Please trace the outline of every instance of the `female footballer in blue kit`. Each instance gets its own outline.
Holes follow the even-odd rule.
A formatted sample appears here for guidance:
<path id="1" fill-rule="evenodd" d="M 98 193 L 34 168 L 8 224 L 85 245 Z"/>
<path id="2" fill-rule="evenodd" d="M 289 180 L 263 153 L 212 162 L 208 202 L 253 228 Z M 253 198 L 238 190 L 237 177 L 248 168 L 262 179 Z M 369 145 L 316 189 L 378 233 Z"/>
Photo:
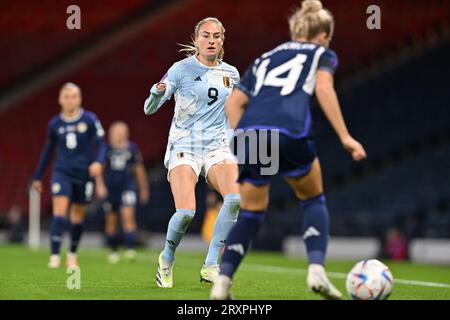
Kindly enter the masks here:
<path id="1" fill-rule="evenodd" d="M 62 86 L 59 95 L 59 103 L 62 109 L 61 113 L 50 120 L 47 133 L 47 141 L 38 166 L 33 178 L 32 187 L 41 193 L 43 189 L 41 179 L 55 149 L 56 155 L 52 170 L 51 185 L 53 212 L 53 218 L 50 231 L 51 243 L 51 254 L 48 268 L 58 268 L 60 264 L 60 248 L 65 227 L 67 214 L 70 208 L 70 227 L 71 243 L 66 261 L 66 266 L 78 265 L 76 252 L 82 235 L 84 214 L 86 204 L 90 202 L 94 194 L 94 183 L 92 178 L 95 178 L 95 189 L 99 197 L 105 197 L 106 191 L 102 176 L 102 164 L 105 159 L 106 145 L 104 141 L 104 131 L 96 115 L 82 108 L 81 88 L 73 83 L 67 83 Z"/>
<path id="2" fill-rule="evenodd" d="M 106 161 L 104 175 L 105 184 L 108 192 L 107 198 L 104 204 L 105 218 L 105 229 L 108 244 L 112 251 L 108 257 L 108 261 L 113 264 L 119 262 L 120 258 L 118 251 L 118 220 L 120 214 L 122 225 L 124 242 L 126 247 L 125 256 L 126 260 L 135 260 L 136 256 L 135 245 L 135 235 L 137 227 L 135 217 L 135 205 L 136 207 L 139 191 L 139 202 L 143 204 L 147 203 L 150 196 L 146 172 L 141 154 L 136 144 L 129 140 L 129 129 L 127 124 L 121 121 L 112 123 L 109 129 L 109 141 L 106 153 Z"/>
<path id="3" fill-rule="evenodd" d="M 306 246 L 309 264 L 307 276 L 307 284 L 309 289 L 329 299 L 340 299 L 342 295 L 329 280 L 325 272 L 324 265 L 329 231 L 329 216 L 325 200 L 320 166 L 311 132 L 311 122 L 310 105 L 314 91 L 324 113 L 339 137 L 343 146 L 357 162 L 367 157 L 363 146 L 349 134 L 342 115 L 333 83 L 333 76 L 338 64 L 336 54 L 328 48 L 334 30 L 334 20 L 330 12 L 322 8 L 322 2 L 315 0 L 305 0 L 289 21 L 292 41 L 283 44 L 257 58 L 246 72 L 243 78 L 233 91 L 226 105 L 226 111 L 232 128 L 237 128 L 235 139 L 239 139 L 239 135 L 254 130 L 258 141 L 265 140 L 269 149 L 275 142 L 279 147 L 279 172 L 294 191 L 303 210 L 304 217 L 302 235 Z M 267 211 L 269 199 L 270 176 L 262 173 L 264 165 L 260 158 L 256 165 L 248 162 L 253 146 L 248 144 L 242 155 L 243 163 L 239 162 L 239 173 L 240 193 L 242 198 L 239 219 L 228 235 L 225 250 L 220 267 L 220 275 L 215 282 L 211 292 L 211 299 L 231 299 L 230 289 L 232 278 L 248 250 L 250 242 L 257 232 Z M 274 140 L 277 135 L 263 137 L 263 131 L 272 129 L 278 133 L 278 141 Z M 237 150 L 239 158 L 242 150 Z"/>
<path id="4" fill-rule="evenodd" d="M 240 200 L 237 182 L 237 163 L 228 145 L 227 126 L 224 104 L 230 93 L 232 88 L 239 80 L 239 74 L 236 68 L 223 61 L 223 48 L 225 28 L 217 18 L 205 18 L 196 25 L 193 36 L 193 45 L 181 50 L 191 53 L 187 58 L 173 64 L 161 81 L 152 87 L 150 94 L 144 105 L 145 114 L 154 114 L 173 94 L 175 99 L 175 112 L 170 130 L 165 160 L 165 164 L 168 169 L 168 177 L 175 203 L 176 211 L 169 222 L 165 247 L 159 257 L 156 279 L 158 287 L 169 288 L 173 287 L 173 267 L 175 251 L 195 214 L 196 207 L 195 190 L 199 175 L 203 175 L 211 186 L 223 196 L 224 202 L 214 226 L 213 238 L 210 243 L 208 253 L 200 272 L 200 280 L 210 282 L 218 275 L 218 259 L 229 230 L 236 221 Z"/>

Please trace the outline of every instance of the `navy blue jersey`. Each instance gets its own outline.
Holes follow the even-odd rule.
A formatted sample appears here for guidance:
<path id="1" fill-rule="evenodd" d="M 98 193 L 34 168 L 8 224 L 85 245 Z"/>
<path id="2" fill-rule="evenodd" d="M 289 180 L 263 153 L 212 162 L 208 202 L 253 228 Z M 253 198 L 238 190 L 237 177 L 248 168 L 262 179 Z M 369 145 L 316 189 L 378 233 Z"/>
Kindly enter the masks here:
<path id="1" fill-rule="evenodd" d="M 332 50 L 312 43 L 291 41 L 280 45 L 274 49 L 263 54 L 250 65 L 237 87 L 249 97 L 249 102 L 237 128 L 244 129 L 252 128 L 257 129 L 279 129 L 281 133 L 294 138 L 302 138 L 310 135 L 311 125 L 311 115 L 310 110 L 311 100 L 314 92 L 317 70 L 326 70 L 334 74 L 338 64 L 337 56 Z"/>
<path id="2" fill-rule="evenodd" d="M 134 172 L 134 166 L 138 163 L 142 163 L 142 157 L 137 145 L 132 142 L 129 142 L 126 148 L 115 148 L 110 145 L 108 145 L 106 153 L 105 176 L 105 182 L 108 189 L 109 193 L 121 193 L 125 190 L 133 190 L 136 188 Z"/>
<path id="3" fill-rule="evenodd" d="M 63 173 L 69 176 L 85 179 L 89 176 L 88 169 L 89 165 L 95 161 L 103 163 L 105 158 L 106 144 L 104 141 L 104 131 L 101 124 L 96 115 L 81 108 L 80 114 L 76 119 L 66 120 L 61 113 L 51 119 L 48 126 L 47 137 L 47 141 L 37 169 L 34 175 L 34 180 L 40 180 L 53 153 L 56 148 L 56 158 L 53 165 L 53 171 Z"/>

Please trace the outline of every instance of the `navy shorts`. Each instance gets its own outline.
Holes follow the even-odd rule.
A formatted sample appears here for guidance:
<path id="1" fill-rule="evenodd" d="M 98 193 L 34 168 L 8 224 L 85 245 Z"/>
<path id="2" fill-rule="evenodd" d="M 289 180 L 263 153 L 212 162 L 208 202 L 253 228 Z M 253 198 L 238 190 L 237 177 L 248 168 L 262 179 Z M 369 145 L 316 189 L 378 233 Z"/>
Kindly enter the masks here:
<path id="1" fill-rule="evenodd" d="M 103 208 L 106 213 L 111 212 L 119 212 L 121 207 L 135 207 L 137 203 L 137 192 L 135 187 L 129 186 L 125 188 L 114 188 L 110 186 L 107 186 L 108 191 L 108 195 L 107 199 L 104 203 Z"/>
<path id="2" fill-rule="evenodd" d="M 69 198 L 72 203 L 86 204 L 91 202 L 94 194 L 95 187 L 94 182 L 90 179 L 88 175 L 81 177 L 75 177 L 60 171 L 53 171 L 51 178 L 51 191 L 53 196 L 65 196 Z"/>
<path id="3" fill-rule="evenodd" d="M 279 174 L 285 177 L 300 177 L 306 175 L 311 169 L 312 163 L 317 156 L 317 152 L 315 142 L 312 138 L 304 138 L 296 139 L 280 133 L 278 136 L 278 144 L 274 139 L 267 131 L 256 131 L 256 138 L 252 139 L 250 138 L 245 140 L 245 149 L 235 147 L 240 144 L 235 136 L 233 150 L 238 159 L 239 171 L 238 183 L 249 182 L 255 185 L 263 185 L 269 183 L 272 176 Z"/>

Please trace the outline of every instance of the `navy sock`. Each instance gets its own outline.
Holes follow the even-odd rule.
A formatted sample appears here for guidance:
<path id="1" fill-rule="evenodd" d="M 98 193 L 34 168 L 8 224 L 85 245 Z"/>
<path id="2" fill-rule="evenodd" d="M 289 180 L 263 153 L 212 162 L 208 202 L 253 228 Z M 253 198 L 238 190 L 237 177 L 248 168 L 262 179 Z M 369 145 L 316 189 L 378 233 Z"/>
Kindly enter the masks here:
<path id="1" fill-rule="evenodd" d="M 131 232 L 124 232 L 124 242 L 127 249 L 134 249 L 135 245 L 135 232 L 133 231 L 129 231 Z"/>
<path id="2" fill-rule="evenodd" d="M 118 251 L 118 236 L 115 232 L 115 234 L 109 235 L 107 235 L 107 243 L 111 250 L 115 252 Z"/>
<path id="3" fill-rule="evenodd" d="M 71 241 L 70 252 L 72 253 L 76 253 L 81 237 L 83 229 L 83 225 L 81 224 L 73 224 L 72 222 L 70 231 L 71 233 Z"/>
<path id="4" fill-rule="evenodd" d="M 319 264 L 323 265 L 324 264 L 327 247 L 329 232 L 329 215 L 325 199 L 325 197 L 322 193 L 321 195 L 305 200 L 300 201 L 304 214 L 302 236 L 305 242 L 309 263 Z"/>
<path id="5" fill-rule="evenodd" d="M 239 214 L 237 223 L 235 225 L 231 230 L 227 238 L 225 249 L 220 267 L 220 274 L 232 278 L 243 258 L 248 250 L 251 241 L 259 229 L 264 219 L 265 215 L 265 211 L 254 212 L 241 209 Z"/>
<path id="6" fill-rule="evenodd" d="M 51 250 L 51 254 L 54 255 L 59 254 L 62 241 L 62 237 L 65 225 L 66 220 L 64 217 L 58 216 L 54 216 L 52 220 L 51 228 L 50 232 Z"/>

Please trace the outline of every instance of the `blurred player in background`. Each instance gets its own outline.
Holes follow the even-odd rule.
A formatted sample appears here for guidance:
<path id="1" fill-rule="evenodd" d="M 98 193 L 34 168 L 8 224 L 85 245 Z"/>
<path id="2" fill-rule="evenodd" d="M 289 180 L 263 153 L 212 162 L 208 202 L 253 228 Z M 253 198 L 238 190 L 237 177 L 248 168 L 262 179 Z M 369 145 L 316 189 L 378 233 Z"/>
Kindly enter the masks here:
<path id="1" fill-rule="evenodd" d="M 267 148 L 271 151 L 271 144 L 279 143 L 279 172 L 294 191 L 303 209 L 304 218 L 302 234 L 306 245 L 309 265 L 307 276 L 308 288 L 326 298 L 339 299 L 343 296 L 332 284 L 327 277 L 324 266 L 329 230 L 329 216 L 325 200 L 320 166 L 311 132 L 311 117 L 310 110 L 311 100 L 314 90 L 323 111 L 340 139 L 343 146 L 352 156 L 356 162 L 367 157 L 364 148 L 349 134 L 342 115 L 332 79 L 338 64 L 336 54 L 328 48 L 333 34 L 334 20 L 330 12 L 324 9 L 320 1 L 308 0 L 302 2 L 302 8 L 297 10 L 289 20 L 292 41 L 283 44 L 264 54 L 254 61 L 228 100 L 226 110 L 231 126 L 242 131 L 255 130 L 258 141 L 267 138 Z M 259 229 L 268 209 L 270 176 L 262 174 L 261 170 L 264 166 L 258 153 L 258 164 L 249 164 L 250 153 L 252 149 L 252 145 L 244 151 L 245 163 L 239 164 L 239 179 L 242 201 L 238 222 L 229 233 L 220 269 L 220 275 L 216 281 L 211 293 L 211 299 L 229 299 L 232 278 L 248 250 L 250 242 Z M 263 137 L 262 129 L 277 129 L 279 136 L 273 134 Z M 239 138 L 237 130 L 235 139 Z"/>
<path id="2" fill-rule="evenodd" d="M 118 228 L 119 212 L 122 220 L 122 225 L 125 247 L 126 247 L 125 258 L 129 260 L 134 260 L 136 256 L 135 248 L 135 235 L 136 231 L 135 208 L 137 201 L 137 193 L 139 190 L 139 202 L 143 204 L 147 203 L 150 195 L 149 190 L 146 172 L 139 149 L 133 142 L 129 141 L 129 129 L 126 123 L 122 122 L 115 122 L 110 126 L 109 133 L 109 142 L 106 153 L 105 176 L 105 182 L 108 193 L 107 200 L 104 204 L 104 209 L 106 213 L 106 223 L 105 230 L 107 237 L 107 241 L 112 251 L 108 258 L 110 263 L 117 263 L 120 259 L 118 252 Z"/>
<path id="3" fill-rule="evenodd" d="M 187 58 L 175 63 L 161 80 L 151 88 L 150 95 L 144 105 L 145 115 L 154 114 L 173 94 L 175 98 L 175 113 L 173 119 L 164 163 L 168 170 L 168 177 L 175 203 L 176 211 L 169 222 L 165 247 L 159 257 L 156 280 L 159 287 L 168 288 L 173 287 L 173 268 L 175 251 L 195 214 L 196 207 L 195 190 L 199 175 L 203 175 L 209 184 L 222 195 L 224 202 L 216 221 L 207 256 L 200 272 L 200 280 L 210 282 L 218 275 L 218 259 L 229 230 L 236 221 L 240 200 L 237 182 L 237 163 L 229 147 L 226 129 L 227 125 L 224 104 L 234 86 L 239 80 L 239 74 L 236 68 L 223 61 L 223 48 L 225 28 L 217 18 L 205 18 L 196 25 L 193 36 L 193 44 L 181 50 L 190 53 Z"/>
<path id="4" fill-rule="evenodd" d="M 59 95 L 59 103 L 62 109 L 61 113 L 50 120 L 47 133 L 47 141 L 38 166 L 33 178 L 32 187 L 41 193 L 43 189 L 41 179 L 48 163 L 52 157 L 53 152 L 56 147 L 56 157 L 52 167 L 51 185 L 53 212 L 53 218 L 50 231 L 51 243 L 51 254 L 48 266 L 52 268 L 58 268 L 60 264 L 60 248 L 65 227 L 67 214 L 70 208 L 70 228 L 71 242 L 66 261 L 66 266 L 78 265 L 76 252 L 81 238 L 86 204 L 90 202 L 94 194 L 94 178 L 96 185 L 95 189 L 99 197 L 103 197 L 107 194 L 102 175 L 102 164 L 105 159 L 106 145 L 104 141 L 104 131 L 96 115 L 82 108 L 82 102 L 81 89 L 75 83 L 67 83 L 62 86 Z"/>

